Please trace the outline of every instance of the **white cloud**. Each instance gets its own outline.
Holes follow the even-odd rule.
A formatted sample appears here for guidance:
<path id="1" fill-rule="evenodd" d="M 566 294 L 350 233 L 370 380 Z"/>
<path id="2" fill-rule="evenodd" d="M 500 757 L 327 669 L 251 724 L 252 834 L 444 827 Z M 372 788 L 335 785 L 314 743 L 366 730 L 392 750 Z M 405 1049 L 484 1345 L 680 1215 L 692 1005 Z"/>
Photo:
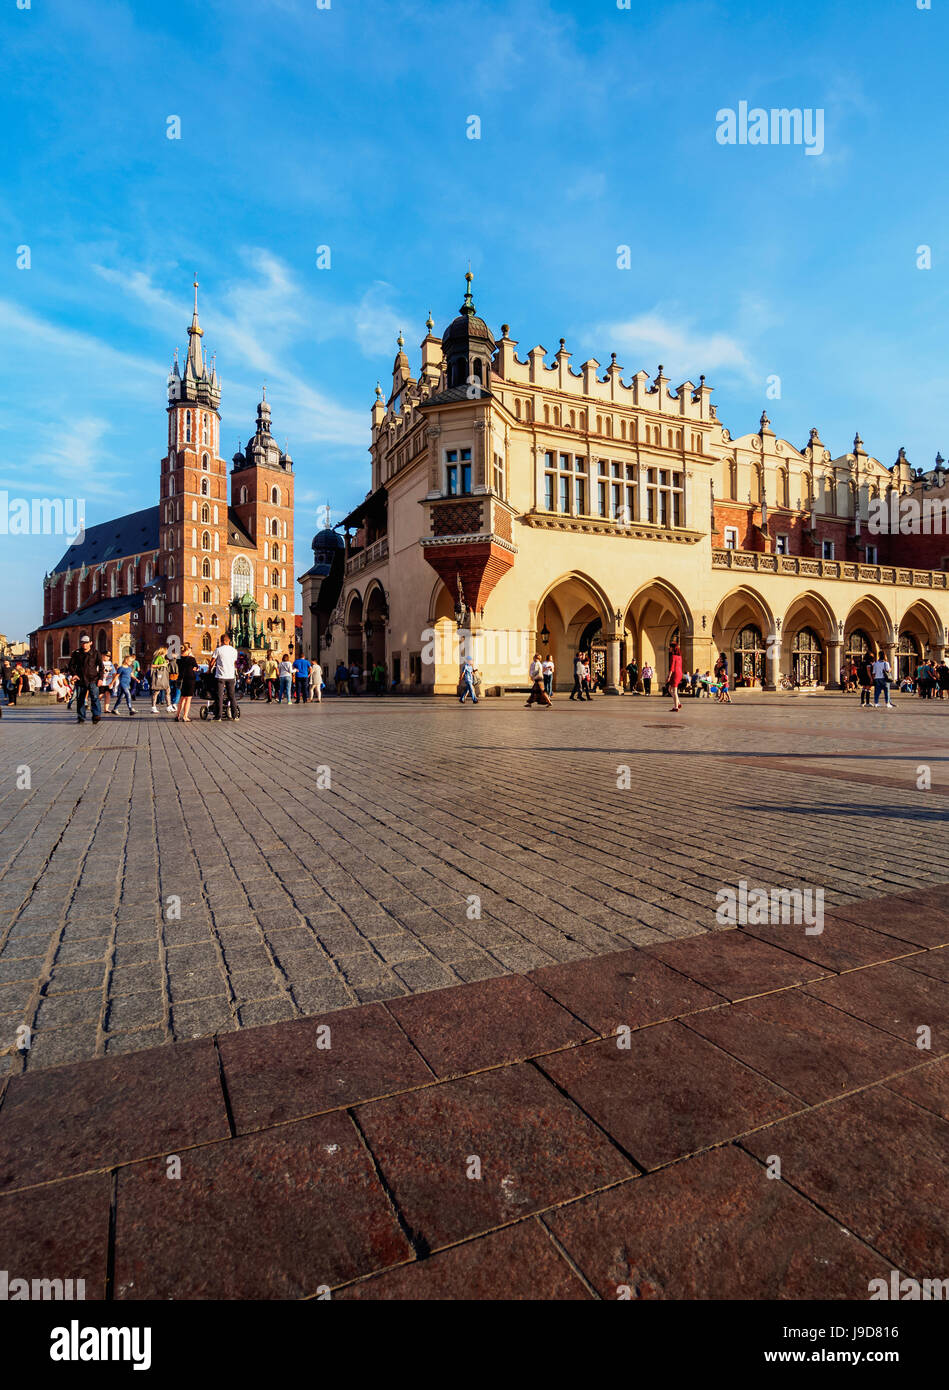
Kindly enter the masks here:
<path id="1" fill-rule="evenodd" d="M 698 381 L 699 374 L 718 372 L 755 380 L 755 373 L 744 349 L 736 338 L 724 332 L 705 332 L 684 320 L 675 320 L 658 307 L 632 319 L 600 325 L 589 335 L 591 339 L 608 344 L 631 355 L 634 360 L 624 365 L 629 376 L 643 368 L 652 372 L 654 363 L 662 362 L 666 375 L 673 379 Z"/>

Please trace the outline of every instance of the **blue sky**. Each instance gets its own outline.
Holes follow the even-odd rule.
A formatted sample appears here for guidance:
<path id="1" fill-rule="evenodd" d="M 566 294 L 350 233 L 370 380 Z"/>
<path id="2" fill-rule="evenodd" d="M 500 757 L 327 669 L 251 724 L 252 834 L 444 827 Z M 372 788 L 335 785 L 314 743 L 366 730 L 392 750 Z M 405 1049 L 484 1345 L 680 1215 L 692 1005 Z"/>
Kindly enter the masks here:
<path id="1" fill-rule="evenodd" d="M 575 365 L 616 352 L 627 376 L 662 362 L 673 384 L 707 373 L 722 420 L 736 435 L 754 428 L 765 405 L 777 432 L 801 446 L 813 424 L 834 454 L 847 450 L 858 428 L 870 452 L 890 464 L 902 444 L 917 467 L 948 451 L 945 333 L 949 248 L 944 111 L 949 2 L 920 12 L 916 0 L 810 3 L 693 3 L 515 0 L 470 2 L 377 0 L 205 0 L 163 4 L 34 0 L 27 11 L 8 3 L 0 19 L 0 109 L 5 139 L 0 178 L 0 489 L 12 497 L 83 497 L 87 525 L 155 502 L 165 438 L 165 378 L 175 346 L 186 346 L 193 272 L 198 271 L 205 342 L 223 379 L 224 455 L 248 437 L 264 379 L 279 441 L 287 438 L 297 466 L 297 573 L 308 567 L 317 508 L 329 499 L 335 522 L 368 490 L 368 416 L 377 377 L 386 389 L 400 327 L 414 368 L 429 308 L 440 332 L 457 311 L 470 258 L 477 308 L 495 330 L 507 321 L 523 355 L 539 342 L 553 354 L 562 335 Z M 0 537 L 0 631 L 20 638 L 41 619 L 41 577 L 65 549 L 59 536 Z M 723 146 L 716 142 L 716 112 L 740 103 L 825 111 L 825 153 L 810 158 L 800 146 Z M 616 246 L 631 246 L 632 269 L 617 269 Z M 917 246 L 932 247 L 932 270 L 917 269 Z M 781 376 L 781 400 L 765 398 L 770 375 Z M 31 269 L 16 268 L 16 247 L 30 246 Z M 481 140 L 465 138 L 469 116 L 481 117 Z M 330 245 L 331 269 L 316 268 L 318 246 Z M 181 117 L 181 140 L 165 138 L 171 115 Z"/>

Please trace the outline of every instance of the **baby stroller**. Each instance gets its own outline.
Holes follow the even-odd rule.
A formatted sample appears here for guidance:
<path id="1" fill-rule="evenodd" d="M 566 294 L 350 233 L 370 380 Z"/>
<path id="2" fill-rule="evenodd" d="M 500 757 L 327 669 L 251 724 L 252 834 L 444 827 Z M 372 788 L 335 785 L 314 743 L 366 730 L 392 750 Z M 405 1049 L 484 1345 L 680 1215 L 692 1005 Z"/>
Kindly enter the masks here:
<path id="1" fill-rule="evenodd" d="M 217 719 L 217 681 L 209 671 L 197 674 L 196 685 L 196 691 L 199 699 L 204 701 L 199 711 L 200 720 Z M 234 714 L 226 713 L 225 718 L 240 718 L 240 707 L 238 703 Z"/>

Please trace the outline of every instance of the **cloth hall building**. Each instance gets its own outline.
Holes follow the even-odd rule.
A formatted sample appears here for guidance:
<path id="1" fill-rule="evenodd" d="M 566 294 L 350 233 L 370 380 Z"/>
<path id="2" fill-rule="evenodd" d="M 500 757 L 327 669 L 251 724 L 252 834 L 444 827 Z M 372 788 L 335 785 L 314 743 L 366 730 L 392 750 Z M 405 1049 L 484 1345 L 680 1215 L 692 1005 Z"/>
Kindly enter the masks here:
<path id="1" fill-rule="evenodd" d="M 182 369 L 176 355 L 167 382 L 167 452 L 160 465 L 157 505 L 87 528 L 44 580 L 44 622 L 30 637 L 33 659 L 46 668 L 64 663 L 87 631 L 97 649 L 117 662 L 130 652 L 147 661 L 156 647 L 175 638 L 191 643 L 197 653 L 210 653 L 222 632 L 229 632 L 236 645 L 258 654 L 270 648 L 290 649 L 295 635 L 293 551 L 294 472 L 290 454 L 281 451 L 271 433 L 271 411 L 265 397 L 258 407 L 255 435 L 233 458 L 230 473 L 220 451 L 220 378 L 202 350 L 196 287 L 187 358 Z"/>
<path id="2" fill-rule="evenodd" d="M 858 434 L 849 452 L 833 454 L 814 429 L 800 448 L 776 434 L 766 413 L 753 433 L 733 434 L 719 419 L 704 377 L 672 386 L 662 370 L 625 377 L 614 353 L 606 367 L 592 357 L 575 369 L 563 338 L 552 358 L 542 345 L 521 354 L 505 323 L 497 339 L 474 308 L 470 274 L 460 313 L 439 338 L 430 317 L 414 373 L 401 336 L 387 395 L 377 386 L 371 421 L 371 490 L 345 520 L 346 548 L 342 591 L 332 613 L 317 625 L 304 593 L 304 643 L 331 669 L 340 660 L 370 668 L 381 660 L 397 689 L 436 693 L 456 690 L 459 653 L 470 651 L 487 687 L 523 685 L 533 652 L 554 656 L 558 690 L 571 687 L 573 654 L 589 648 L 611 691 L 619 692 L 626 664 L 650 662 L 664 681 L 669 642 L 678 636 L 686 669 L 710 670 L 722 651 L 734 676 L 770 689 L 787 676 L 806 685 L 837 685 L 844 663 L 881 647 L 899 672 L 914 669 L 921 655 L 943 656 L 949 635 L 949 541 L 944 534 L 876 534 L 869 521 L 885 499 L 948 497 L 941 457 L 930 474 L 912 469 L 902 449 L 890 468 L 868 453 Z"/>

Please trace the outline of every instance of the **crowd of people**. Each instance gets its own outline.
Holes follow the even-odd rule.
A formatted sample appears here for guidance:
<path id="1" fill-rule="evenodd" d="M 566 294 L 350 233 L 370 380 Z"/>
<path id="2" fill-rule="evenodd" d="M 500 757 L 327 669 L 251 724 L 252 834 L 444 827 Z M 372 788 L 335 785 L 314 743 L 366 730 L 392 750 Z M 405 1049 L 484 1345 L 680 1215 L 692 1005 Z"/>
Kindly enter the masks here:
<path id="1" fill-rule="evenodd" d="M 149 699 L 151 714 L 170 713 L 180 722 L 190 722 L 191 702 L 196 695 L 208 703 L 204 715 L 218 719 L 239 717 L 239 698 L 278 704 L 321 702 L 327 686 L 323 666 L 302 656 L 269 654 L 263 661 L 235 649 L 224 635 L 212 653 L 198 657 L 187 643 L 178 654 L 161 645 L 146 664 L 130 654 L 118 664 L 93 649 L 90 637 L 84 633 L 65 670 L 43 670 L 5 656 L 0 657 L 0 691 L 9 706 L 16 706 L 21 697 L 48 691 L 83 723 L 87 704 L 94 723 L 125 708 L 130 717 L 138 713 L 133 702 Z M 914 673 L 896 680 L 883 651 L 846 663 L 840 686 L 845 693 L 861 691 L 860 707 L 883 704 L 892 709 L 891 688 L 926 699 L 949 699 L 949 663 L 928 658 L 921 659 Z M 672 699 L 672 712 L 680 712 L 682 698 L 714 698 L 720 703 L 731 704 L 728 656 L 721 651 L 712 671 L 684 670 L 680 644 L 672 643 L 668 652 L 668 678 L 657 692 Z M 365 668 L 340 661 L 331 678 L 336 696 L 387 693 L 387 668 L 380 662 Z M 607 689 L 605 666 L 593 662 L 590 650 L 582 650 L 573 658 L 573 686 L 568 700 L 582 702 Z M 556 667 L 552 656 L 535 653 L 529 665 L 530 689 L 525 707 L 552 705 Z M 631 660 L 622 673 L 625 693 L 650 697 L 657 676 L 651 663 Z M 479 704 L 481 675 L 471 660 L 462 662 L 457 692 L 461 703 Z M 783 686 L 793 688 L 796 682 L 784 677 Z"/>

